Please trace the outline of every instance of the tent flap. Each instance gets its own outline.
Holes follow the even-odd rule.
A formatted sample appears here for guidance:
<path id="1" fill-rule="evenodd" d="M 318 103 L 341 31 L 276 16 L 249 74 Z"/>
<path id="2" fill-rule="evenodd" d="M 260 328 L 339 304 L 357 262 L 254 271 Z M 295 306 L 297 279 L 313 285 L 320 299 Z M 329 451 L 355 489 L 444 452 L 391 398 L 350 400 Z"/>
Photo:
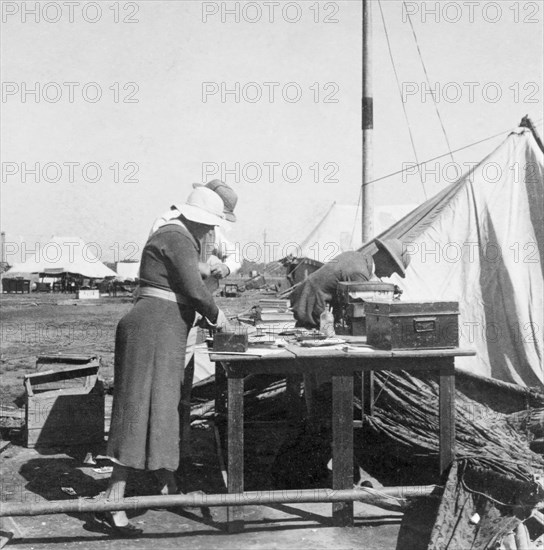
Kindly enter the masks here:
<path id="1" fill-rule="evenodd" d="M 400 238 L 411 261 L 405 279 L 395 278 L 394 282 L 404 290 L 403 300 L 454 300 L 460 303 L 460 346 L 476 349 L 477 357 L 460 359 L 459 364 L 473 373 L 527 386 L 544 386 L 543 366 L 544 344 L 544 287 L 542 261 L 544 254 L 544 156 L 528 129 L 510 134 L 500 146 L 464 177 L 425 203 L 381 234 L 380 238 Z M 361 249 L 370 251 L 373 243 L 368 243 Z"/>

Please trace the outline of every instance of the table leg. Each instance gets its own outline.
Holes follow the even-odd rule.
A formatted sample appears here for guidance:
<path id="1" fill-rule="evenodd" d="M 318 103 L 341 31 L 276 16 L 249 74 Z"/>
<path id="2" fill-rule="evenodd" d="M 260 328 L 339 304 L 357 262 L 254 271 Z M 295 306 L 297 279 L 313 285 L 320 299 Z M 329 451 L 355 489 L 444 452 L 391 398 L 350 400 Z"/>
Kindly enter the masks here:
<path id="1" fill-rule="evenodd" d="M 361 386 L 362 416 L 363 422 L 365 415 L 372 416 L 374 415 L 374 371 L 370 371 L 366 372 L 361 372 Z"/>
<path id="2" fill-rule="evenodd" d="M 242 493 L 244 489 L 244 414 L 243 407 L 244 377 L 228 377 L 228 429 L 227 436 L 228 458 L 227 462 L 228 478 L 228 493 Z M 228 531 L 232 533 L 243 531 L 243 507 L 237 506 L 228 506 L 227 511 Z"/>
<path id="3" fill-rule="evenodd" d="M 220 362 L 215 362 L 215 423 L 222 426 L 225 422 L 227 407 L 226 408 L 227 387 L 227 379 L 224 367 Z"/>
<path id="4" fill-rule="evenodd" d="M 333 375 L 332 380 L 333 401 L 332 412 L 333 452 L 333 490 L 353 489 L 353 394 L 354 386 L 352 373 L 344 376 Z M 339 502 L 333 504 L 333 522 L 338 526 L 353 526 L 353 502 Z"/>
<path id="5" fill-rule="evenodd" d="M 440 436 L 439 452 L 440 474 L 442 475 L 446 469 L 450 466 L 455 457 L 455 381 L 454 358 L 446 358 L 441 360 L 439 390 L 439 414 Z"/>

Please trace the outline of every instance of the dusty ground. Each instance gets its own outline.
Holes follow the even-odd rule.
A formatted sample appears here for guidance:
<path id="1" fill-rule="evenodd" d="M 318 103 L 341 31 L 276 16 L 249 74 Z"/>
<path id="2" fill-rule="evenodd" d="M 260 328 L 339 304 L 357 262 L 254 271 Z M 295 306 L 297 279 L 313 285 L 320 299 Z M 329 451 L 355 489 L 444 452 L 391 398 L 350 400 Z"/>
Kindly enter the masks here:
<path id="1" fill-rule="evenodd" d="M 201 509 L 153 510 L 131 513 L 131 521 L 144 530 L 144 534 L 137 540 L 114 540 L 87 514 L 54 515 L 16 518 L 16 527 L 6 525 L 17 534 L 8 545 L 22 549 L 43 548 L 77 548 L 88 549 L 117 548 L 154 549 L 188 547 L 198 549 L 226 548 L 331 549 L 368 548 L 373 550 L 395 548 L 402 515 L 370 506 L 356 505 L 357 520 L 354 528 L 344 529 L 332 527 L 330 523 L 331 504 L 285 505 L 245 508 L 246 530 L 241 534 L 228 534 L 226 530 L 226 513 L 224 508 L 212 508 L 207 512 Z M 41 501 L 71 498 L 61 491 L 61 487 L 70 487 L 81 496 L 93 496 L 104 490 L 109 476 L 94 472 L 92 467 L 82 465 L 83 449 L 72 449 L 69 454 L 58 452 L 44 456 L 33 450 L 13 446 L 6 452 L 7 460 L 2 461 L 3 500 Z M 218 461 L 212 430 L 208 426 L 193 431 L 193 453 L 184 487 L 187 492 L 202 490 L 209 493 L 225 492 Z M 267 474 L 262 455 L 246 456 L 246 465 L 253 473 L 245 478 L 249 489 L 263 489 Z M 153 479 L 147 475 L 133 476 L 129 494 L 154 494 Z M 264 469 L 259 477 L 259 466 Z"/>
<path id="2" fill-rule="evenodd" d="M 2 323 L 0 345 L 0 375 L 2 379 L 0 398 L 2 405 L 13 404 L 23 393 L 23 379 L 25 374 L 36 372 L 36 357 L 40 354 L 75 353 L 100 355 L 102 360 L 101 375 L 106 381 L 111 381 L 113 376 L 113 359 L 115 328 L 122 316 L 129 311 L 132 305 L 131 296 L 102 297 L 98 300 L 76 300 L 75 295 L 65 294 L 41 294 L 34 293 L 21 295 L 1 294 Z M 219 305 L 230 315 L 236 315 L 258 301 L 259 293 L 254 291 L 245 293 L 239 298 L 217 298 Z"/>
<path id="3" fill-rule="evenodd" d="M 226 533 L 224 508 L 216 508 L 204 515 L 201 510 L 149 511 L 136 513 L 132 521 L 144 529 L 144 535 L 138 540 L 113 540 L 85 515 L 58 515 L 16 518 L 15 536 L 9 546 L 21 548 L 172 548 L 176 547 L 209 548 L 337 548 L 391 549 L 396 547 L 402 514 L 358 504 L 356 508 L 356 527 L 348 529 L 334 528 L 330 523 L 331 504 L 299 506 L 249 507 L 245 509 L 247 528 L 243 534 L 231 535 Z M 117 322 L 131 307 L 130 297 L 102 298 L 97 301 L 81 302 L 68 295 L 3 295 L 0 375 L 2 379 L 1 399 L 3 407 L 22 406 L 23 375 L 35 371 L 36 355 L 46 353 L 96 353 L 102 357 L 101 375 L 108 382 L 112 380 L 114 330 Z M 85 448 L 38 450 L 24 448 L 19 430 L 2 429 L 3 436 L 12 439 L 12 445 L 2 454 L 2 500 L 53 500 L 71 498 L 60 489 L 69 486 L 80 496 L 95 496 L 106 488 L 109 475 L 98 473 L 83 463 L 84 455 L 91 450 L 96 454 L 101 450 Z M 296 428 L 283 425 L 276 427 L 269 424 L 263 427 L 258 425 L 246 428 L 246 489 L 253 490 L 274 488 L 272 471 L 275 455 L 285 440 L 294 436 Z M 188 463 L 186 476 L 180 482 L 186 491 L 225 492 L 213 430 L 209 424 L 201 424 L 193 428 L 193 455 Z M 231 315 L 245 310 L 259 299 L 259 293 L 251 292 L 238 299 L 219 299 L 222 307 Z M 128 494 L 155 494 L 154 480 L 148 475 L 143 474 L 133 478 Z"/>

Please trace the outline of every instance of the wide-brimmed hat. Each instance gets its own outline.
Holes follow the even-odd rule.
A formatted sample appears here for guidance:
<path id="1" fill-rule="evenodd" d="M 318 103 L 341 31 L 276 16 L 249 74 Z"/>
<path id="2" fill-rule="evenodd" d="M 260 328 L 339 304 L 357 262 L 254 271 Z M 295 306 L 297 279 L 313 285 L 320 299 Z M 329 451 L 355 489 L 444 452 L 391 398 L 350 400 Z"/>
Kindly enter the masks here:
<path id="1" fill-rule="evenodd" d="M 186 218 L 191 221 L 205 225 L 214 226 L 220 225 L 224 220 L 224 216 L 223 212 L 224 206 L 222 201 L 219 195 L 205 187 L 200 187 L 193 190 L 187 199 L 185 204 L 177 204 L 173 206 Z"/>
<path id="2" fill-rule="evenodd" d="M 407 268 L 411 258 L 403 252 L 403 244 L 399 239 L 393 238 L 395 239 L 375 239 L 375 243 L 379 250 L 383 250 L 387 253 L 397 266 L 399 274 L 403 277 L 405 277 L 406 268 Z"/>
<path id="3" fill-rule="evenodd" d="M 231 222 L 236 222 L 236 217 L 234 212 L 238 199 L 236 192 L 232 188 L 222 181 L 218 179 L 214 179 L 206 184 L 194 183 L 193 188 L 205 187 L 218 194 L 221 198 L 224 204 L 224 211 L 225 219 Z"/>

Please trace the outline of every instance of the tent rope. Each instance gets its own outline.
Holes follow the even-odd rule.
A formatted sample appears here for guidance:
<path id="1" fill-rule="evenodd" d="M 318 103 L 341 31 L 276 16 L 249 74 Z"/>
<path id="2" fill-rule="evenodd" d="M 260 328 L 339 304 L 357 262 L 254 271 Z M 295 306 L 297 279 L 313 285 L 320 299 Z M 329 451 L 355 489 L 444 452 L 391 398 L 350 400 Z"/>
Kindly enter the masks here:
<path id="1" fill-rule="evenodd" d="M 429 89 L 431 88 L 431 84 L 429 76 L 422 54 L 415 29 L 411 18 L 408 10 L 406 4 L 405 0 L 403 2 L 407 16 L 412 32 L 418 53 L 421 63 L 426 79 Z M 455 162 L 448 136 L 440 113 L 436 99 L 434 94 L 431 94 L 436 113 L 444 135 L 447 147 L 449 151 L 452 161 Z"/>
<path id="2" fill-rule="evenodd" d="M 357 206 L 354 218 L 353 227 L 350 239 L 350 247 L 354 246 L 353 245 L 354 238 L 357 225 L 357 220 L 359 209 L 362 205 L 362 186 L 359 190 L 359 196 L 357 202 Z"/>
<path id="3" fill-rule="evenodd" d="M 441 155 L 434 157 L 413 166 L 407 167 L 402 169 L 380 177 L 365 183 L 364 185 L 368 185 L 382 180 L 387 179 L 393 176 L 401 174 L 416 167 L 419 167 L 444 157 L 448 156 L 452 153 L 456 153 L 469 148 L 480 144 L 503 135 L 508 132 L 512 131 L 512 128 L 510 128 L 488 137 L 467 145 Z M 541 120 L 535 122 L 535 124 L 540 124 Z"/>
<path id="4" fill-rule="evenodd" d="M 380 12 L 388 49 L 389 55 L 397 85 L 402 107 L 408 130 L 412 148 L 417 165 L 419 165 L 419 161 L 415 144 L 414 138 L 407 111 L 405 102 L 403 100 L 402 88 L 392 52 L 392 49 L 388 31 L 382 6 L 381 0 L 378 1 Z M 420 171 L 420 178 L 425 200 L 429 199 L 428 198 L 424 183 L 423 176 Z M 367 185 L 373 182 L 368 182 L 363 185 Z"/>

